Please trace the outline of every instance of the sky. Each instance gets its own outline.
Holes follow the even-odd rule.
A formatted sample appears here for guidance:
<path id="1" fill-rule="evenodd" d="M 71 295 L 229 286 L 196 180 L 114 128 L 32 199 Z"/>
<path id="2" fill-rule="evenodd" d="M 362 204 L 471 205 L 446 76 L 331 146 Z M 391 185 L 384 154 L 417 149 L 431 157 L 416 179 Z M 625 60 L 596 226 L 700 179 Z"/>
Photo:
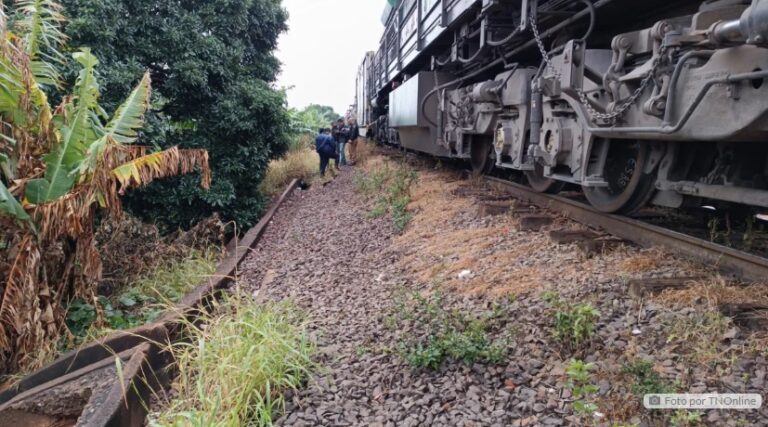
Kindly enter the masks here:
<path id="1" fill-rule="evenodd" d="M 282 61 L 282 71 L 277 81 L 278 86 L 293 87 L 288 93 L 289 106 L 301 109 L 312 103 L 332 106 L 337 113 L 344 114 L 354 99 L 356 73 L 366 51 L 376 51 L 383 29 L 380 19 L 387 0 L 283 0 L 283 5 L 289 13 L 288 32 L 282 34 L 279 40 L 277 56 Z"/>

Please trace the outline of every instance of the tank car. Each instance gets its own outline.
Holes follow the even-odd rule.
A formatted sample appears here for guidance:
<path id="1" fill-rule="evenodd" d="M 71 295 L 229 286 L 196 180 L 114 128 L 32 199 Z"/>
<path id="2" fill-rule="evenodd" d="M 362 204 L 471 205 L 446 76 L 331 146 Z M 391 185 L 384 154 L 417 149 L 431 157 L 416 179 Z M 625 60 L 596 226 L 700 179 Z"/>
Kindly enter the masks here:
<path id="1" fill-rule="evenodd" d="M 443 157 L 466 159 L 477 173 L 497 168 L 518 171 L 535 191 L 555 193 L 568 184 L 580 186 L 588 201 L 599 211 L 629 213 L 649 203 L 670 207 L 726 203 L 768 208 L 768 0 L 390 0 L 383 17 L 385 28 L 378 51 L 366 58 L 369 75 L 357 101 L 371 108 L 366 124 L 378 140 Z"/>

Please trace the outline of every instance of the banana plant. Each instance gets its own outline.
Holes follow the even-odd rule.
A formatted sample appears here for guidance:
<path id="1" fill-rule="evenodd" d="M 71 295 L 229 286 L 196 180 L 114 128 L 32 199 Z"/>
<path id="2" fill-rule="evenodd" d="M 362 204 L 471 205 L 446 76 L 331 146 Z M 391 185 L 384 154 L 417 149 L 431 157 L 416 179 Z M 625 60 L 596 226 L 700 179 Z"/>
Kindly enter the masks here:
<path id="1" fill-rule="evenodd" d="M 59 28 L 64 19 L 59 4 L 52 0 L 16 0 L 17 34 L 8 30 L 3 6 L 0 0 L 0 172 L 0 222 L 7 240 L 3 241 L 11 267 L 0 287 L 0 374 L 15 370 L 39 358 L 25 357 L 44 348 L 52 348 L 64 323 L 64 306 L 69 299 L 80 297 L 93 301 L 101 272 L 101 261 L 94 234 L 95 211 L 104 207 L 114 218 L 121 214 L 120 195 L 127 189 L 145 185 L 158 178 L 197 172 L 201 172 L 203 188 L 211 182 L 206 150 L 181 150 L 176 147 L 151 153 L 148 148 L 134 145 L 144 124 L 144 115 L 150 107 L 151 82 L 149 73 L 145 73 L 120 107 L 109 117 L 99 104 L 98 59 L 88 48 L 79 49 L 71 56 L 81 67 L 73 89 L 56 108 L 51 108 L 45 90 L 56 90 L 60 83 L 57 66 L 64 58 L 58 51 L 66 41 Z M 56 262 L 45 259 L 46 254 L 64 251 Z"/>

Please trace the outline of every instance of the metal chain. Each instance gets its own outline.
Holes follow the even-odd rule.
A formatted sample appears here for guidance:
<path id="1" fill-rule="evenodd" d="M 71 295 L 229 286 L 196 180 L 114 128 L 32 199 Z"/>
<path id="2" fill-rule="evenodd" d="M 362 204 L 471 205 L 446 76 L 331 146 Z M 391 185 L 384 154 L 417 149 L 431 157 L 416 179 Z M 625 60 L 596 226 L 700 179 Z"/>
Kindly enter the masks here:
<path id="1" fill-rule="evenodd" d="M 613 108 L 613 112 L 603 113 L 596 111 L 587 98 L 587 94 L 579 89 L 576 90 L 580 101 L 584 106 L 593 121 L 599 120 L 610 123 L 614 123 L 620 117 L 635 103 L 652 81 L 661 64 L 661 60 L 666 51 L 666 47 L 662 42 L 659 55 L 654 57 L 651 68 L 641 81 L 639 86 L 629 97 Z M 560 79 L 561 75 L 554 67 L 540 35 L 534 19 L 530 19 L 531 28 L 538 47 L 549 71 L 553 74 L 555 78 Z"/>

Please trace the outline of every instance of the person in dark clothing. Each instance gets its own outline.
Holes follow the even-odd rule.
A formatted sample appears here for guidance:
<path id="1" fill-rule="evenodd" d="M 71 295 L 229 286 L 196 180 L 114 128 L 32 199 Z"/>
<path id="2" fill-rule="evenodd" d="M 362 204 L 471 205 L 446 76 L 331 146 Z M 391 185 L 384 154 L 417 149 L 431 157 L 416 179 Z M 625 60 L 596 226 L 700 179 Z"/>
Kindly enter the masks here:
<path id="1" fill-rule="evenodd" d="M 350 117 L 349 122 L 349 143 L 348 141 L 350 156 L 351 164 L 354 164 L 357 160 L 357 147 L 358 141 L 360 134 L 359 128 L 355 119 Z"/>
<path id="2" fill-rule="evenodd" d="M 321 176 L 324 176 L 326 170 L 330 160 L 333 159 L 336 167 L 338 170 L 338 161 L 336 158 L 336 144 L 329 129 L 321 129 L 315 140 L 316 150 L 320 158 L 320 170 Z"/>
<path id="3" fill-rule="evenodd" d="M 338 162 L 339 166 L 346 164 L 346 145 L 349 139 L 349 127 L 345 124 L 344 120 L 340 118 L 335 123 L 333 127 L 332 133 L 337 143 L 338 153 Z"/>

